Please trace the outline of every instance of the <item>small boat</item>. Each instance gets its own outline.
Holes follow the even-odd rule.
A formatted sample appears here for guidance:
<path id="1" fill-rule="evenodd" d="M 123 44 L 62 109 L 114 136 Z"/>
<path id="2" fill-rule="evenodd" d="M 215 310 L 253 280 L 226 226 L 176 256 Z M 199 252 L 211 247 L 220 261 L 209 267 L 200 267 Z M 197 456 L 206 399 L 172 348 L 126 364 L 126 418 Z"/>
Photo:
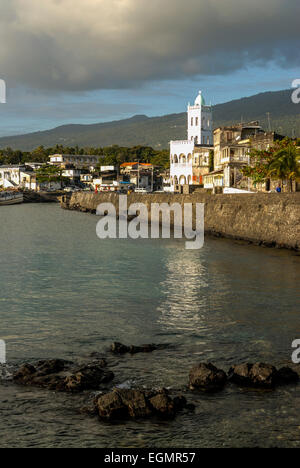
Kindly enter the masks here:
<path id="1" fill-rule="evenodd" d="M 20 193 L 0 192 L 0 206 L 8 205 L 12 205 L 19 204 L 23 203 L 24 199 L 23 193 Z"/>

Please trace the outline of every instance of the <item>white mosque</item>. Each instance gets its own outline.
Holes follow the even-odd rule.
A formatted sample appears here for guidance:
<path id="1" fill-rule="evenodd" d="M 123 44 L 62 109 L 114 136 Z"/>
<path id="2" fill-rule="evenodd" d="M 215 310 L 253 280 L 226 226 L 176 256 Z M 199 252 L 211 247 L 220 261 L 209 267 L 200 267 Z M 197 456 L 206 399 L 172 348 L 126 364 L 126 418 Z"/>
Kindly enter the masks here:
<path id="1" fill-rule="evenodd" d="M 170 173 L 171 191 L 176 191 L 176 186 L 189 185 L 193 184 L 193 160 L 195 149 L 198 149 L 202 147 L 206 149 L 213 146 L 213 133 L 212 110 L 212 106 L 207 106 L 200 90 L 193 106 L 188 105 L 187 113 L 188 115 L 188 123 L 187 127 L 188 139 L 183 141 L 170 141 Z"/>

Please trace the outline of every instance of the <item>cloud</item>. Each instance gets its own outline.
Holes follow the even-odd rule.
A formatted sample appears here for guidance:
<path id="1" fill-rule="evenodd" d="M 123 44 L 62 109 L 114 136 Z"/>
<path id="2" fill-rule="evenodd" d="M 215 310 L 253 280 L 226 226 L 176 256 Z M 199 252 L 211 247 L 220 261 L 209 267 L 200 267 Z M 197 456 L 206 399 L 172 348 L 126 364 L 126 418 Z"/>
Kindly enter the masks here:
<path id="1" fill-rule="evenodd" d="M 178 79 L 200 75 L 226 74 L 256 64 L 264 65 L 270 60 L 286 68 L 299 65 L 299 0 L 163 0 L 2 0 L 0 23 L 0 51 L 1 77 L 6 79 L 9 87 L 20 85 L 43 90 L 79 91 L 99 89 L 125 89 L 139 86 L 152 80 Z"/>

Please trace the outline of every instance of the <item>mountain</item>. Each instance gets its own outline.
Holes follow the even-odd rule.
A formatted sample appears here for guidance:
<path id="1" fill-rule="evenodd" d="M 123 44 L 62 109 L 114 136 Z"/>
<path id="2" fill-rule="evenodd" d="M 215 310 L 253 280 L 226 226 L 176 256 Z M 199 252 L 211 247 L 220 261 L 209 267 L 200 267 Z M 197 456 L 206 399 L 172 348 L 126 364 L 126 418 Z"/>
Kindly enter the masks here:
<path id="1" fill-rule="evenodd" d="M 128 146 L 142 145 L 149 146 L 159 149 L 167 148 L 170 140 L 186 139 L 186 113 L 181 113 L 149 118 L 144 115 L 138 115 L 128 119 L 117 121 L 88 125 L 65 125 L 50 130 L 9 137 L 0 137 L 0 148 L 10 147 L 27 151 L 39 146 L 52 147 L 58 144 L 66 146 L 93 147 L 101 147 L 113 145 Z M 274 92 L 268 92 L 214 106 L 213 112 L 214 118 L 214 126 L 228 125 L 243 121 L 259 120 L 265 129 L 270 128 L 267 115 L 269 111 L 271 129 L 281 134 L 300 137 L 300 105 L 293 104 L 291 98 L 292 90 Z"/>

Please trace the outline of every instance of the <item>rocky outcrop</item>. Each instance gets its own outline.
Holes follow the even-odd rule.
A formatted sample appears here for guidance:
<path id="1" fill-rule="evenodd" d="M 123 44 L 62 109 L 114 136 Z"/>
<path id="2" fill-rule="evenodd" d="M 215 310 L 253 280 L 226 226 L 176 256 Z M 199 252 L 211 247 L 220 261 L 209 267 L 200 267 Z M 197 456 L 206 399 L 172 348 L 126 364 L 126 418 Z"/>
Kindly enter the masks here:
<path id="1" fill-rule="evenodd" d="M 245 387 L 249 387 L 270 389 L 274 388 L 278 385 L 288 384 L 298 382 L 299 378 L 298 374 L 289 367 L 285 367 L 279 370 L 276 369 L 273 365 L 261 363 L 252 364 L 250 363 L 245 363 L 232 367 L 229 371 L 229 380 L 238 385 Z"/>
<path id="2" fill-rule="evenodd" d="M 24 203 L 56 203 L 60 202 L 61 198 L 61 196 L 65 193 L 61 191 L 53 192 L 39 192 L 29 191 L 25 191 L 23 192 L 24 198 Z"/>
<path id="3" fill-rule="evenodd" d="M 88 390 L 98 390 L 102 384 L 105 384 L 114 379 L 114 373 L 107 369 L 104 362 L 94 363 L 88 364 L 84 366 L 77 366 L 67 361 L 59 360 L 51 360 L 49 361 L 40 361 L 35 366 L 31 364 L 25 364 L 20 367 L 13 377 L 14 382 L 21 385 L 42 387 L 50 390 L 61 391 L 76 393 Z"/>
<path id="4" fill-rule="evenodd" d="M 189 385 L 191 390 L 199 390 L 210 393 L 222 390 L 226 384 L 227 380 L 227 376 L 225 372 L 217 368 L 210 363 L 201 363 L 191 369 L 189 377 Z"/>
<path id="5" fill-rule="evenodd" d="M 101 419 L 108 421 L 130 419 L 143 419 L 155 416 L 165 419 L 174 418 L 178 412 L 187 406 L 185 398 L 183 396 L 172 399 L 167 390 L 163 389 L 155 392 L 148 392 L 134 389 L 130 390 L 118 389 L 114 389 L 112 392 L 99 396 L 94 401 L 96 412 Z"/>
<path id="6" fill-rule="evenodd" d="M 186 202 L 195 205 L 202 202 L 205 206 L 205 232 L 212 235 L 246 241 L 257 245 L 280 248 L 286 248 L 300 251 L 300 193 L 280 194 L 270 193 L 222 195 L 211 195 L 203 193 L 196 193 L 189 195 L 163 194 L 165 193 L 143 195 L 134 193 L 128 196 L 128 205 L 135 203 L 145 203 L 150 214 L 152 203 L 178 203 L 183 206 Z M 102 193 L 98 194 L 81 192 L 76 192 L 72 194 L 67 194 L 62 197 L 61 206 L 66 209 L 76 210 L 94 213 L 100 203 L 112 203 L 118 212 L 119 195 L 111 193 Z"/>
<path id="7" fill-rule="evenodd" d="M 273 389 L 279 385 L 286 385 L 296 383 L 300 380 L 297 372 L 289 367 L 284 367 L 278 370 L 272 364 L 258 363 L 244 363 L 231 367 L 227 376 L 225 372 L 217 368 L 211 364 L 201 363 L 190 370 L 189 379 L 189 388 L 192 390 L 198 390 L 209 393 L 222 390 L 228 382 L 244 387 L 267 389 Z"/>
<path id="8" fill-rule="evenodd" d="M 132 345 L 128 346 L 125 345 L 121 343 L 116 342 L 112 344 L 110 349 L 112 353 L 121 355 L 124 354 L 130 353 L 131 354 L 146 353 L 150 353 L 157 350 L 163 349 L 167 347 L 167 345 L 163 345 L 147 344 L 139 346 Z"/>

